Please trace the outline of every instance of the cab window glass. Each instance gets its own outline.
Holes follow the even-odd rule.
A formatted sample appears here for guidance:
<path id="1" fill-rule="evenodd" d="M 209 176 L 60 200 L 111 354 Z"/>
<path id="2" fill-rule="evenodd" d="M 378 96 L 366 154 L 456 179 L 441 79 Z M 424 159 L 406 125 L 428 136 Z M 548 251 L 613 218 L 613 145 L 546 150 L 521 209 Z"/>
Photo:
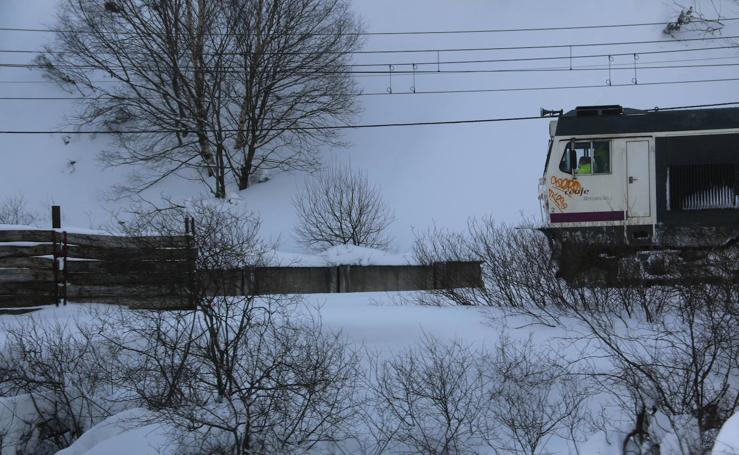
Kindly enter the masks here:
<path id="1" fill-rule="evenodd" d="M 559 166 L 560 171 L 567 173 L 572 173 L 573 167 L 573 163 L 574 157 L 571 148 L 571 143 L 568 143 L 566 147 L 561 160 Z"/>
<path id="2" fill-rule="evenodd" d="M 593 174 L 606 174 L 611 172 L 610 142 L 606 141 L 593 141 Z"/>
<path id="3" fill-rule="evenodd" d="M 610 145 L 609 141 L 579 141 L 568 143 L 559 166 L 561 171 L 567 173 L 573 173 L 579 175 L 606 174 L 611 172 Z"/>

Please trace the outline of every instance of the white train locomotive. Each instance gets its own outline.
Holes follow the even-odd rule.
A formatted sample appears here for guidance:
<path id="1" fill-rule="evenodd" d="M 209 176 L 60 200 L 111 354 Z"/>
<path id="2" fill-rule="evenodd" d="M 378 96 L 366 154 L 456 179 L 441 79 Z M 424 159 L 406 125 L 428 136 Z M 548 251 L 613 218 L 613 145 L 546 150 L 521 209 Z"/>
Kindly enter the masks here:
<path id="1" fill-rule="evenodd" d="M 551 140 L 543 177 L 539 183 L 546 225 L 541 229 L 550 240 L 554 258 L 563 277 L 573 278 L 593 267 L 617 275 L 619 261 L 626 257 L 641 258 L 641 267 L 651 276 L 669 275 L 672 271 L 663 258 L 672 258 L 683 262 L 702 257 L 700 253 L 735 247 L 739 238 L 739 108 L 722 108 L 658 111 L 642 111 L 614 106 L 576 107 L 550 124 Z"/>

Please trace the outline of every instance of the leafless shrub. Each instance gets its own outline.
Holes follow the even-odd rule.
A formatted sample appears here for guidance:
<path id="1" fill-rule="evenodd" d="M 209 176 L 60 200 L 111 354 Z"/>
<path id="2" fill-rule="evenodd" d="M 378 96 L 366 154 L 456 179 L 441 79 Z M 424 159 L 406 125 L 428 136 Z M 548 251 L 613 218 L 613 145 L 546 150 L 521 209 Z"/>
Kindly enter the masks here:
<path id="1" fill-rule="evenodd" d="M 375 248 L 384 248 L 389 245 L 390 239 L 387 234 L 387 229 L 393 220 L 393 215 L 383 200 L 378 188 L 370 183 L 366 175 L 360 171 L 354 170 L 345 165 L 335 164 L 307 182 L 300 193 L 294 198 L 293 203 L 298 216 L 298 225 L 296 229 L 296 237 L 306 246 L 313 249 L 322 249 L 337 245 L 354 245 Z"/>
<path id="2" fill-rule="evenodd" d="M 6 198 L 0 202 L 0 224 L 28 225 L 33 224 L 36 219 L 36 217 L 28 210 L 26 201 L 22 195 L 17 195 L 15 196 Z"/>
<path id="3" fill-rule="evenodd" d="M 437 262 L 463 260 L 479 260 L 482 264 L 484 287 L 433 291 L 435 295 L 459 304 L 470 305 L 504 307 L 535 317 L 538 321 L 550 325 L 556 325 L 562 312 L 568 312 L 570 307 L 600 312 L 611 311 L 629 316 L 643 314 L 650 318 L 661 310 L 673 294 L 669 288 L 644 285 L 612 287 L 603 285 L 596 277 L 589 277 L 571 285 L 558 275 L 557 265 L 551 260 L 552 252 L 548 239 L 530 224 L 514 227 L 496 223 L 492 218 L 470 220 L 465 233 L 454 233 L 435 229 L 418 236 L 414 248 L 416 258 L 422 265 Z"/>
<path id="4" fill-rule="evenodd" d="M 2 408 L 2 447 L 16 451 L 12 453 L 45 453 L 65 448 L 93 425 L 120 410 L 114 400 L 108 399 L 114 379 L 107 367 L 109 353 L 102 337 L 95 327 L 87 324 L 51 324 L 31 318 L 4 326 L 5 341 L 0 348 L 0 389 L 4 398 Z M 15 402 L 11 407 L 8 401 Z"/>
<path id="5" fill-rule="evenodd" d="M 234 213 L 222 204 L 196 203 L 187 208 L 165 209 L 141 218 L 134 226 L 161 234 L 179 228 L 184 212 L 196 219 L 195 243 L 198 252 L 195 294 L 197 307 L 189 311 L 173 313 L 140 313 L 123 324 L 119 335 L 109 340 L 125 354 L 129 390 L 183 433 L 183 453 L 232 453 L 237 454 L 302 452 L 320 444 L 333 444 L 350 436 L 357 407 L 354 397 L 357 376 L 356 358 L 337 335 L 324 331 L 318 317 L 296 317 L 297 303 L 285 297 L 254 297 L 247 286 L 234 293 L 232 274 L 265 261 L 265 246 L 258 236 L 258 223 L 252 218 Z"/>
<path id="6" fill-rule="evenodd" d="M 483 439 L 497 453 L 534 455 L 542 453 L 548 441 L 555 436 L 570 440 L 577 450 L 577 443 L 581 441 L 586 427 L 585 410 L 583 404 L 589 397 L 589 392 L 567 364 L 557 358 L 553 354 L 537 351 L 532 342 L 516 343 L 503 336 L 500 341 L 495 354 L 486 358 L 484 369 L 487 381 L 491 385 L 490 398 L 490 411 L 484 424 Z"/>
<path id="7" fill-rule="evenodd" d="M 586 337 L 595 341 L 611 362 L 612 369 L 604 371 L 594 367 L 594 376 L 600 380 L 604 390 L 610 392 L 623 408 L 634 414 L 636 425 L 632 435 L 636 438 L 623 444 L 652 444 L 660 440 L 650 432 L 650 421 L 656 413 L 666 416 L 670 429 L 678 437 L 680 453 L 707 453 L 718 430 L 728 417 L 736 411 L 739 404 L 739 338 L 736 331 L 736 319 L 728 311 L 724 293 L 709 285 L 679 287 L 674 305 L 656 320 L 650 323 L 638 324 L 622 322 L 612 315 L 575 312 L 577 318 L 588 330 Z M 728 303 L 736 306 L 736 300 Z"/>
<path id="8" fill-rule="evenodd" d="M 373 413 L 369 426 L 374 435 L 380 453 L 385 449 L 416 453 L 445 455 L 472 452 L 482 444 L 478 426 L 488 408 L 483 372 L 479 354 L 459 342 L 445 344 L 427 335 L 418 348 L 408 350 L 389 360 L 380 362 L 375 358 L 373 378 L 371 384 L 374 402 Z"/>
<path id="9" fill-rule="evenodd" d="M 410 349 L 388 360 L 374 361 L 370 387 L 372 394 L 368 426 L 375 442 L 374 454 L 388 452 L 435 454 L 482 453 L 490 449 L 497 454 L 541 454 L 550 439 L 556 436 L 571 441 L 576 447 L 583 437 L 585 408 L 583 404 L 590 394 L 568 365 L 551 354 L 536 351 L 532 342 L 516 343 L 503 336 L 494 353 L 474 349 L 457 341 L 448 344 L 426 335 L 418 348 Z"/>

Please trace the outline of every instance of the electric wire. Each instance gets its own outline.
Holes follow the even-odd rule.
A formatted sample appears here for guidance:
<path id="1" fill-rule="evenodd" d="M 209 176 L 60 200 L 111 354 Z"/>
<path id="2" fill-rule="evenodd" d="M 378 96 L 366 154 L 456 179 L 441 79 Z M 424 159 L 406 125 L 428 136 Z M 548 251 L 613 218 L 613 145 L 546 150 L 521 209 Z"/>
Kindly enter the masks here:
<path id="1" fill-rule="evenodd" d="M 737 39 L 739 35 L 732 35 L 728 36 L 714 36 L 695 38 L 675 38 L 668 40 L 654 40 L 630 41 L 551 44 L 524 45 L 514 46 L 463 48 L 441 48 L 407 49 L 363 50 L 358 50 L 342 52 L 321 52 L 324 54 L 353 55 L 385 54 L 430 53 L 452 53 L 520 50 L 555 49 L 594 47 L 624 46 L 629 45 L 684 43 L 703 41 L 709 41 Z M 26 49 L 0 49 L 0 53 L 21 54 L 39 54 L 44 53 L 65 55 L 73 51 L 49 51 Z M 263 55 L 316 55 L 316 52 L 294 51 L 284 51 L 276 52 L 264 51 Z M 243 53 L 233 52 L 224 52 L 223 55 L 243 55 Z M 207 53 L 204 55 L 212 55 Z"/>
<path id="2" fill-rule="evenodd" d="M 729 45 L 681 49 L 653 50 L 624 52 L 605 54 L 606 53 L 581 55 L 547 56 L 513 58 L 493 59 L 453 60 L 441 61 L 409 62 L 383 63 L 349 64 L 345 66 L 352 67 L 385 67 L 389 68 L 407 66 L 413 67 L 428 66 L 437 66 L 436 72 L 440 72 L 440 66 L 494 63 L 507 63 L 564 60 L 577 60 L 601 58 L 613 58 L 626 56 L 630 57 L 652 55 L 710 51 L 731 49 L 739 49 L 739 45 Z M 43 69 L 49 67 L 45 64 L 0 62 L 0 67 L 11 69 L 15 68 L 26 69 Z M 95 70 L 100 68 L 94 65 L 75 65 L 67 64 L 55 66 L 59 69 L 76 69 Z M 243 71 L 243 68 L 234 67 L 227 69 L 212 69 L 206 72 L 215 73 Z M 388 70 L 375 72 L 385 74 L 395 74 L 399 70 L 389 69 Z M 367 73 L 367 71 L 357 71 L 353 70 L 349 72 L 356 74 Z M 305 71 L 318 72 L 319 68 L 309 68 Z M 111 65 L 111 69 L 123 69 L 116 65 Z M 181 68 L 187 71 L 188 68 Z"/>
<path id="3" fill-rule="evenodd" d="M 657 26 L 665 26 L 667 22 L 644 22 L 642 23 L 602 24 L 567 26 L 539 27 L 506 28 L 484 29 L 470 29 L 422 31 L 390 31 L 368 32 L 353 32 L 345 34 L 352 36 L 376 36 L 431 35 L 477 34 L 531 32 L 580 30 L 616 28 L 627 28 Z M 93 33 L 81 30 L 29 27 L 0 27 L 0 31 L 9 32 L 61 33 L 70 33 L 86 34 Z M 739 17 L 720 18 L 713 19 L 698 19 L 697 23 L 713 23 L 722 24 L 726 22 L 738 21 Z M 332 33 L 308 32 L 300 35 L 313 36 L 334 36 Z"/>
<path id="4" fill-rule="evenodd" d="M 530 116 L 515 116 L 513 117 L 506 117 L 475 119 L 416 122 L 360 124 L 352 125 L 320 126 L 297 128 L 285 128 L 286 132 L 293 129 L 306 130 L 335 130 L 389 128 L 400 127 L 433 126 L 506 122 L 532 120 L 550 120 L 554 117 Z M 0 134 L 17 135 L 23 134 L 27 135 L 46 134 L 148 134 L 196 132 L 189 130 L 143 129 L 139 130 L 123 130 L 119 131 L 101 130 L 45 130 L 0 130 Z M 683 106 L 657 107 L 640 111 L 636 113 L 624 113 L 623 116 L 642 115 L 649 112 L 670 111 L 685 109 L 720 107 L 739 105 L 739 101 Z M 233 129 L 224 129 L 220 132 L 233 133 L 240 131 Z M 214 130 L 206 130 L 207 133 Z"/>
<path id="5" fill-rule="evenodd" d="M 522 87 L 487 88 L 433 90 L 399 91 L 361 92 L 356 96 L 373 96 L 428 95 L 463 94 L 475 94 L 505 92 L 547 91 L 566 90 L 592 89 L 596 88 L 654 86 L 711 83 L 734 82 L 739 81 L 739 77 L 734 78 L 719 78 L 684 80 L 654 81 L 623 83 L 601 84 Z M 85 97 L 81 96 L 55 97 L 27 97 L 23 96 L 13 97 L 0 97 L 0 101 L 66 101 L 97 100 L 120 100 L 135 99 L 122 96 L 115 96 L 104 95 Z M 330 97 L 331 93 L 326 93 L 322 95 Z"/>

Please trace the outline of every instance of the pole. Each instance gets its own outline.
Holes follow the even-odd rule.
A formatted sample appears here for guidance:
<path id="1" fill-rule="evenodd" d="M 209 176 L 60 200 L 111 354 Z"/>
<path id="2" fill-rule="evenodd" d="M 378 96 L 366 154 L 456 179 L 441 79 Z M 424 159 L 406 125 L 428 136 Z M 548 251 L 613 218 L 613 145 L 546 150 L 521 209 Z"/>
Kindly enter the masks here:
<path id="1" fill-rule="evenodd" d="M 56 205 L 51 206 L 52 212 L 52 229 L 60 229 L 61 227 L 61 210 L 60 206 Z"/>

